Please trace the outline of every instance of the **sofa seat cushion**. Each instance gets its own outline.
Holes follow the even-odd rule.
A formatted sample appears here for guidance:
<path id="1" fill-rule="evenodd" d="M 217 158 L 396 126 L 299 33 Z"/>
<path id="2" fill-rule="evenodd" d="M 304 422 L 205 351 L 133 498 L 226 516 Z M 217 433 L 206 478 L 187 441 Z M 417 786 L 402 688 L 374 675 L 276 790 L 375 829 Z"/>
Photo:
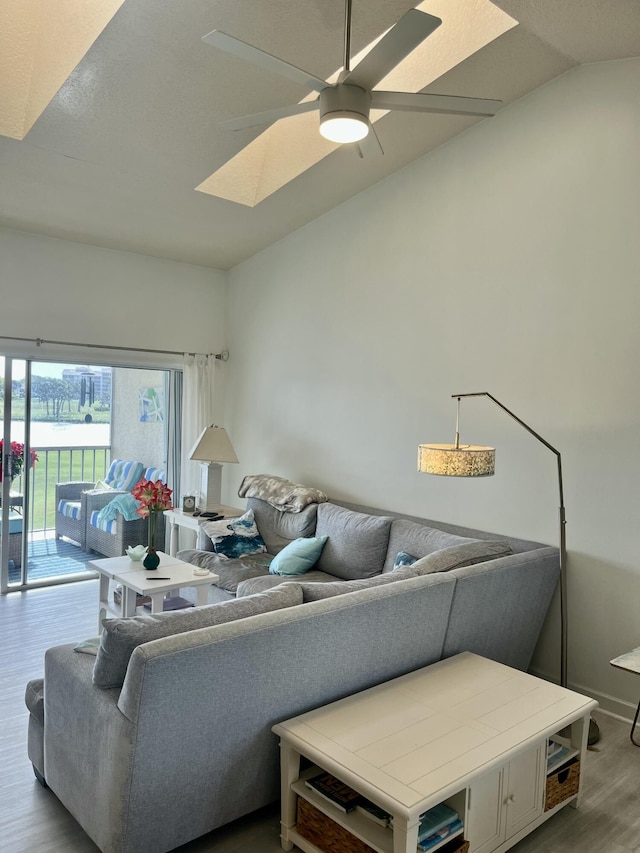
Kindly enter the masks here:
<path id="1" fill-rule="evenodd" d="M 323 503 L 317 507 L 316 537 L 328 536 L 328 538 L 316 567 L 320 570 L 340 579 L 349 580 L 369 577 L 379 574 L 382 570 L 387 552 L 392 521 L 392 517 L 363 514 L 331 503 Z"/>
<path id="2" fill-rule="evenodd" d="M 64 516 L 78 521 L 81 517 L 81 501 L 60 500 L 58 506 L 58 513 Z"/>
<path id="3" fill-rule="evenodd" d="M 293 576 L 289 578 L 270 574 L 265 576 L 256 577 L 245 580 L 238 584 L 236 595 L 238 598 L 243 597 L 272 588 L 286 582 L 297 582 L 303 579 L 305 583 L 316 583 L 323 584 L 335 582 L 335 577 L 314 569 L 305 573 L 301 578 Z"/>
<path id="4" fill-rule="evenodd" d="M 100 519 L 100 510 L 93 510 L 90 516 L 90 525 L 95 528 L 110 534 L 115 534 L 117 531 L 117 519 Z"/>
<path id="5" fill-rule="evenodd" d="M 320 600 L 355 591 L 381 586 L 417 576 L 412 567 L 403 567 L 391 573 L 380 574 L 374 577 L 357 579 L 345 581 L 336 581 L 324 583 L 309 583 L 306 577 L 300 581 L 296 581 L 301 589 L 304 603 Z"/>
<path id="6" fill-rule="evenodd" d="M 296 584 L 282 585 L 278 588 L 269 590 L 249 597 L 182 610 L 117 619 L 103 619 L 104 626 L 93 672 L 93 683 L 103 689 L 122 687 L 131 655 L 136 647 L 148 642 L 177 634 L 230 622 L 256 615 L 289 607 L 302 603 L 302 592 Z"/>
<path id="7" fill-rule="evenodd" d="M 431 553 L 411 564 L 411 568 L 417 576 L 437 572 L 449 571 L 453 569 L 474 565 L 482 562 L 511 554 L 512 550 L 508 543 L 500 540 L 477 540 L 461 544 L 450 546 Z"/>
<path id="8" fill-rule="evenodd" d="M 392 571 L 398 552 L 405 552 L 419 559 L 429 554 L 453 546 L 485 541 L 461 536 L 404 519 L 394 519 L 391 528 L 389 539 L 389 546 L 384 565 L 384 572 Z"/>
<path id="9" fill-rule="evenodd" d="M 208 569 L 220 577 L 214 584 L 227 592 L 235 594 L 239 583 L 250 578 L 265 576 L 269 574 L 269 565 L 274 556 L 266 553 L 247 555 L 238 559 L 229 560 L 218 555 L 214 552 L 203 551 L 193 549 L 189 549 L 178 552 L 177 558 L 196 566 Z"/>

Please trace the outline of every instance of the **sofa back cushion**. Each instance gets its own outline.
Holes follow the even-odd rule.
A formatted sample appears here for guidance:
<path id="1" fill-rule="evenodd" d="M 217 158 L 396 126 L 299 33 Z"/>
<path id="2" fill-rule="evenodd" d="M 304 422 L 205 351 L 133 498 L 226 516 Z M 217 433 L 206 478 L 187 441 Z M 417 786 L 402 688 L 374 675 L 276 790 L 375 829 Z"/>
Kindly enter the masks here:
<path id="1" fill-rule="evenodd" d="M 93 682 L 99 689 L 122 687 L 132 652 L 139 645 L 168 636 L 234 621 L 258 614 L 293 606 L 302 603 L 302 593 L 297 584 L 289 583 L 246 598 L 232 600 L 210 605 L 154 615 L 150 614 L 120 619 L 103 619 L 104 626 L 93 672 Z"/>
<path id="2" fill-rule="evenodd" d="M 316 537 L 328 536 L 316 568 L 343 580 L 350 580 L 369 577 L 381 573 L 387 552 L 392 517 L 363 514 L 328 502 L 318 505 L 317 514 Z"/>
<path id="3" fill-rule="evenodd" d="M 405 552 L 419 559 L 429 554 L 452 546 L 470 544 L 485 541 L 480 539 L 459 536 L 442 530 L 403 519 L 393 519 L 389 539 L 389 545 L 384 564 L 384 571 L 388 572 L 393 570 L 398 553 Z M 511 553 L 510 549 L 504 553 Z M 509 547 L 505 542 L 505 547 Z"/>
<path id="4" fill-rule="evenodd" d="M 437 572 L 449 571 L 453 569 L 474 565 L 482 562 L 511 554 L 512 550 L 509 544 L 501 540 L 478 540 L 450 546 L 428 554 L 412 563 L 410 567 L 417 576 Z M 397 570 L 392 573 L 397 574 Z"/>
<path id="5" fill-rule="evenodd" d="M 112 488 L 123 491 L 130 491 L 143 475 L 144 467 L 142 463 L 134 461 L 117 459 L 112 461 L 104 481 L 108 485 Z"/>
<path id="6" fill-rule="evenodd" d="M 311 537 L 315 535 L 316 527 L 316 516 L 318 505 L 314 503 L 307 506 L 300 512 L 285 512 L 277 509 L 262 499 L 256 498 L 247 498 L 247 509 L 253 510 L 257 527 L 269 553 L 275 555 L 293 540 L 303 537 Z"/>
<path id="7" fill-rule="evenodd" d="M 350 592 L 371 588 L 400 581 L 407 578 L 418 577 L 417 573 L 412 571 L 412 567 L 404 567 L 391 573 L 379 574 L 373 577 L 344 581 L 338 581 L 317 583 L 298 581 L 298 585 L 301 589 L 304 603 L 321 600 Z"/>

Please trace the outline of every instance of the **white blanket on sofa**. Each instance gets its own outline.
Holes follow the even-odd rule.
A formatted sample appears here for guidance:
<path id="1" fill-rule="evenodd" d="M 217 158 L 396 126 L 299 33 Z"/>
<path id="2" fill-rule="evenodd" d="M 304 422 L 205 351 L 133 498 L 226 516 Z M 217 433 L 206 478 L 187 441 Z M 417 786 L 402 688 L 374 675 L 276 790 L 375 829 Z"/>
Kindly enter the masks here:
<path id="1" fill-rule="evenodd" d="M 293 483 L 284 478 L 270 475 L 246 475 L 243 480 L 238 491 L 239 497 L 249 497 L 262 499 L 283 512 L 301 512 L 309 503 L 320 503 L 328 501 L 328 496 L 320 490 Z"/>

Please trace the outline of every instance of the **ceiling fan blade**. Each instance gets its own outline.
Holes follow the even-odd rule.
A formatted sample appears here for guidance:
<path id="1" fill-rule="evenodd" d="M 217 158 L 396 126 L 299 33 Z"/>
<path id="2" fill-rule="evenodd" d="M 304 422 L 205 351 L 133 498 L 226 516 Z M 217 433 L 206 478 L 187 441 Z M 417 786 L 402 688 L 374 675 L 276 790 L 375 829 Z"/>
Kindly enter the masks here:
<path id="1" fill-rule="evenodd" d="M 351 72 L 347 79 L 349 83 L 370 90 L 423 41 L 442 23 L 441 19 L 412 8 L 393 26 Z"/>
<path id="2" fill-rule="evenodd" d="M 318 109 L 318 101 L 314 100 L 265 111 L 224 121 L 220 123 L 220 127 L 229 130 L 239 130 L 262 124 L 268 124 L 278 120 L 284 118 Z"/>
<path id="3" fill-rule="evenodd" d="M 372 95 L 371 109 L 401 110 L 441 114 L 446 114 L 493 117 L 503 102 L 499 100 L 417 93 L 374 91 Z"/>
<path id="4" fill-rule="evenodd" d="M 329 85 L 325 81 L 278 58 L 219 30 L 215 30 L 202 37 L 203 41 L 208 44 L 260 67 L 264 69 L 288 78 L 310 90 L 321 91 Z"/>
<path id="5" fill-rule="evenodd" d="M 359 158 L 370 158 L 380 156 L 384 154 L 381 144 L 374 128 L 373 124 L 369 121 L 369 132 L 366 137 L 365 137 L 357 143 Z"/>

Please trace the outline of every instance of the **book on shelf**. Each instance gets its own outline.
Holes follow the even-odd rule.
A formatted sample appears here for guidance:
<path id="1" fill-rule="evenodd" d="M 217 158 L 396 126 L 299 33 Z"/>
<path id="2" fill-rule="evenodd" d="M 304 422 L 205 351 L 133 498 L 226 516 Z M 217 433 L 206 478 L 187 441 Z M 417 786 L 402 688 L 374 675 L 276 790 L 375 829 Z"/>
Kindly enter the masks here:
<path id="1" fill-rule="evenodd" d="M 320 775 L 307 779 L 305 783 L 307 787 L 314 791 L 345 813 L 352 811 L 365 799 L 356 791 L 327 772 Z"/>
<path id="2" fill-rule="evenodd" d="M 392 815 L 370 801 L 362 797 L 356 808 L 357 811 L 384 828 L 390 825 Z"/>
<path id="3" fill-rule="evenodd" d="M 559 750 L 555 750 L 553 754 L 547 756 L 547 772 L 550 770 L 559 766 L 571 756 L 575 752 L 569 747 L 565 746 L 561 746 Z"/>
<path id="4" fill-rule="evenodd" d="M 418 840 L 421 841 L 432 835 L 444 827 L 458 820 L 459 816 L 458 813 L 445 804 L 441 803 L 424 813 L 420 818 L 420 822 L 418 832 Z"/>
<path id="5" fill-rule="evenodd" d="M 434 846 L 460 830 L 463 825 L 461 820 L 456 819 L 438 830 L 434 833 L 419 842 L 417 847 L 418 851 L 427 851 L 434 847 Z"/>

